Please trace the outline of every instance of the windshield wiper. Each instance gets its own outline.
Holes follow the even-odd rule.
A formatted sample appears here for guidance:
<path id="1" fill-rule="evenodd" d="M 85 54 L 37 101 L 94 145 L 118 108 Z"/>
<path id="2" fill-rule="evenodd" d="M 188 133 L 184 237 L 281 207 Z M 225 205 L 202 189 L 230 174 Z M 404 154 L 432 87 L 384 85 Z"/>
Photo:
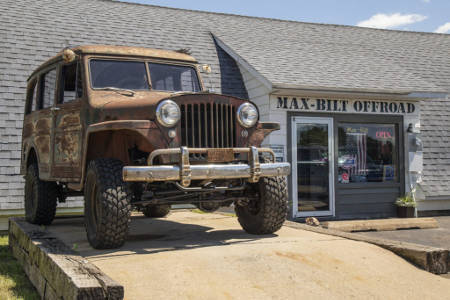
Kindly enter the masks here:
<path id="1" fill-rule="evenodd" d="M 125 92 L 131 94 L 126 96 L 133 96 L 136 92 L 134 90 L 121 88 L 113 87 L 104 87 L 99 89 L 100 90 L 114 91 L 118 93 L 123 94 L 120 92 Z"/>

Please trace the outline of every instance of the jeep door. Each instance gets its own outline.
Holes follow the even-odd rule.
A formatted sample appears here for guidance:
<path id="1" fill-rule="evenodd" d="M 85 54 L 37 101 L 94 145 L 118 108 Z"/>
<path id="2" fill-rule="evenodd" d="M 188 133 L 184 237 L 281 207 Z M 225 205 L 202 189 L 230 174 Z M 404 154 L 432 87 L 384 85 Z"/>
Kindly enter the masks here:
<path id="1" fill-rule="evenodd" d="M 81 114 L 80 114 L 82 103 L 83 92 L 81 76 L 81 63 L 77 60 L 67 64 L 62 64 L 59 69 L 57 99 L 53 112 L 54 128 L 53 132 L 54 136 L 53 153 L 52 177 L 59 180 L 69 182 L 78 182 L 81 176 L 81 144 L 82 137 Z"/>
<path id="2" fill-rule="evenodd" d="M 31 110 L 29 114 L 25 117 L 24 124 L 24 139 L 28 140 L 30 147 L 34 148 L 36 152 L 38 160 L 39 176 L 42 179 L 49 179 L 51 176 L 50 172 L 51 166 L 52 125 L 53 123 L 52 112 L 56 91 L 56 84 L 57 70 L 55 66 L 52 66 L 43 71 L 44 72 L 40 75 L 36 85 L 37 93 L 36 97 L 37 101 L 36 108 Z"/>

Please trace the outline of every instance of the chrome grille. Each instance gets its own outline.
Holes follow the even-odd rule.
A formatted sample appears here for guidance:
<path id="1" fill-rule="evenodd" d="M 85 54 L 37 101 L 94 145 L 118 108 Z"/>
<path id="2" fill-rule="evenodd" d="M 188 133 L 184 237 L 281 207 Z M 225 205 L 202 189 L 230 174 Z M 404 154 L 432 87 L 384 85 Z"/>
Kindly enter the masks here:
<path id="1" fill-rule="evenodd" d="M 181 104 L 181 125 L 182 145 L 194 148 L 223 148 L 234 147 L 236 143 L 235 130 L 236 118 L 235 113 L 235 109 L 232 105 L 215 103 L 204 103 L 200 104 Z"/>

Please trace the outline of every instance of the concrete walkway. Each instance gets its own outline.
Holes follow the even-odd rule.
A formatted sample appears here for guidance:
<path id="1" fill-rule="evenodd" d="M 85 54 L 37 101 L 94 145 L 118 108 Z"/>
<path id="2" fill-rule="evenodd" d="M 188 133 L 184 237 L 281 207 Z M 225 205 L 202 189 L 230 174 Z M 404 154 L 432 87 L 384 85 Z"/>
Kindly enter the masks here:
<path id="1" fill-rule="evenodd" d="M 358 232 L 358 234 L 388 239 L 419 244 L 435 247 L 442 248 L 450 250 L 450 216 L 444 216 L 442 217 L 434 217 L 438 222 L 440 228 L 432 229 L 418 229 L 402 230 L 384 231 L 362 232 Z"/>
<path id="2" fill-rule="evenodd" d="M 104 251 L 92 250 L 87 242 L 82 219 L 58 219 L 49 229 L 87 258 L 115 280 L 125 286 L 125 299 L 327 299 L 357 298 L 361 299 L 450 299 L 450 280 L 420 270 L 388 251 L 373 245 L 286 227 L 273 235 L 261 236 L 250 235 L 241 230 L 236 218 L 217 214 L 199 214 L 180 210 L 163 219 L 149 219 L 139 215 L 133 217 L 129 241 L 121 249 Z"/>

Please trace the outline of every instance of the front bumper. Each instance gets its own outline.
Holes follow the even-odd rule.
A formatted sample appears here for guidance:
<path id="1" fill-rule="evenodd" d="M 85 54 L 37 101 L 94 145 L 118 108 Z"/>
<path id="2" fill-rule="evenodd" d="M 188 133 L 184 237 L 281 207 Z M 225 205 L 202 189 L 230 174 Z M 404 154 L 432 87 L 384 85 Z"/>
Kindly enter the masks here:
<path id="1" fill-rule="evenodd" d="M 190 185 L 191 180 L 220 179 L 246 179 L 250 182 L 257 182 L 260 177 L 264 177 L 285 176 L 290 174 L 290 164 L 285 162 L 274 162 L 275 157 L 273 151 L 269 148 L 258 148 L 254 147 L 244 148 L 233 148 L 233 153 L 249 153 L 249 164 L 199 164 L 191 165 L 189 161 L 189 153 L 206 153 L 209 149 L 204 149 L 181 147 L 180 148 L 162 149 L 153 151 L 150 155 L 148 160 L 149 166 L 125 166 L 123 169 L 123 180 L 127 182 L 144 182 L 167 181 L 180 181 L 181 185 L 186 187 Z M 180 154 L 179 165 L 153 165 L 153 161 L 156 156 L 166 154 Z M 272 162 L 268 163 L 259 163 L 259 154 L 264 152 L 269 153 L 272 157 Z"/>

